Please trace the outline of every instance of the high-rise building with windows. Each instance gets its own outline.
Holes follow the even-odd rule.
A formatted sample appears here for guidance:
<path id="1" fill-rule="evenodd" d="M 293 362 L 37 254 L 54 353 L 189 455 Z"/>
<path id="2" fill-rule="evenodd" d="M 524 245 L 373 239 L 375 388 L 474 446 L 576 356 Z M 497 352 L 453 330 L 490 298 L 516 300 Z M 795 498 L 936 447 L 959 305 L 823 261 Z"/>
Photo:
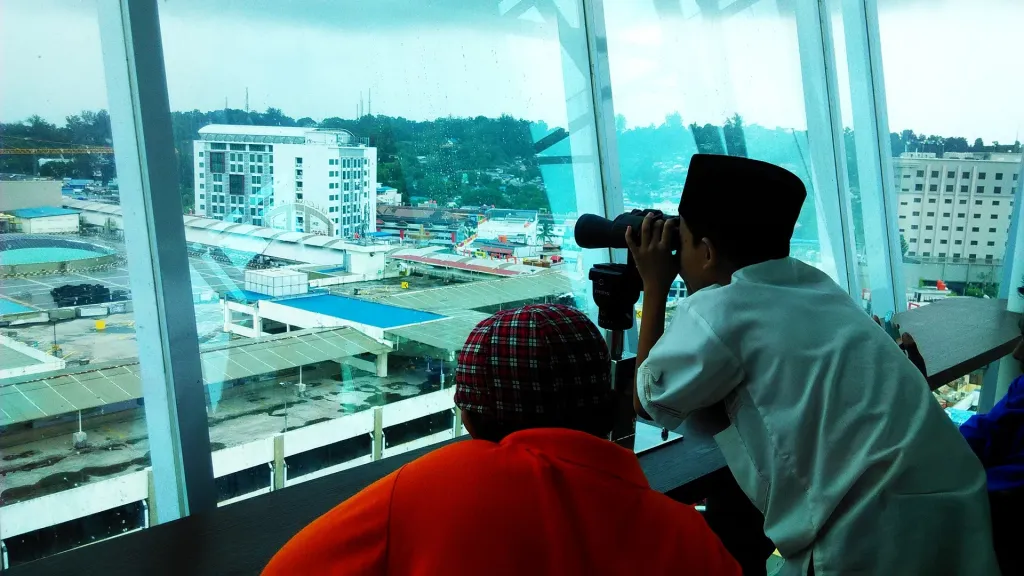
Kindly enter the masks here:
<path id="1" fill-rule="evenodd" d="M 351 237 L 375 231 L 377 172 L 376 148 L 345 130 L 325 130 L 299 127 L 208 125 L 199 130 L 199 139 L 194 142 L 195 214 L 221 220 L 331 236 Z"/>
<path id="2" fill-rule="evenodd" d="M 899 191 L 898 224 L 899 232 L 907 243 L 907 256 L 922 259 L 961 261 L 1000 262 L 1004 256 L 1014 201 L 1019 185 L 1020 155 L 992 153 L 947 153 L 941 159 L 933 153 L 905 153 L 895 160 L 895 174 Z"/>

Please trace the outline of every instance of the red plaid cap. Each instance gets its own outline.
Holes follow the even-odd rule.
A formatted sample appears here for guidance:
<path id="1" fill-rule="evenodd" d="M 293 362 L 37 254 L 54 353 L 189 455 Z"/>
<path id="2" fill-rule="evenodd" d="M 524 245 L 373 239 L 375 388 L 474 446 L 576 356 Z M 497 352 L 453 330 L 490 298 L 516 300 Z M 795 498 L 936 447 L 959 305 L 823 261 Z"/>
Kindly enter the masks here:
<path id="1" fill-rule="evenodd" d="M 480 322 L 470 334 L 459 355 L 455 376 L 456 388 L 454 401 L 457 406 L 471 412 L 491 417 L 500 423 L 553 423 L 605 404 L 611 391 L 609 355 L 604 341 L 596 326 L 580 311 L 567 306 L 542 304 L 501 311 Z"/>

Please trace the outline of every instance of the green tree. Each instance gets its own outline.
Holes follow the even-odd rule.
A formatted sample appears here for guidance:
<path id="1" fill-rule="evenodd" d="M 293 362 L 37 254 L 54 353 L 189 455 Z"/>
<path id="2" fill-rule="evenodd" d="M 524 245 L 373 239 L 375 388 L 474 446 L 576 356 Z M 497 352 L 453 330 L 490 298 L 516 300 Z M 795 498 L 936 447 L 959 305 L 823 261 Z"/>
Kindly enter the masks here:
<path id="1" fill-rule="evenodd" d="M 268 107 L 264 113 L 254 113 L 248 114 L 249 117 L 247 121 L 257 125 L 278 126 L 295 126 L 296 122 L 290 117 L 284 114 L 282 110 L 272 107 Z"/>
<path id="2" fill-rule="evenodd" d="M 193 188 L 184 188 L 183 186 L 180 190 L 180 194 L 183 213 L 188 213 L 193 211 L 195 197 Z"/>
<path id="3" fill-rule="evenodd" d="M 944 138 L 937 135 L 930 135 L 925 138 L 923 143 L 925 147 L 925 152 L 941 152 L 944 145 Z"/>
<path id="4" fill-rule="evenodd" d="M 625 116 L 621 114 L 616 114 L 615 119 L 616 132 L 621 133 L 625 132 L 627 127 L 627 122 Z"/>
<path id="5" fill-rule="evenodd" d="M 64 178 L 70 178 L 74 176 L 73 169 L 69 162 L 57 161 L 52 161 L 46 163 L 39 167 L 38 172 L 39 176 L 46 178 L 50 178 L 60 180 Z"/>
<path id="6" fill-rule="evenodd" d="M 536 210 L 550 211 L 550 204 L 547 193 L 539 187 L 533 184 L 527 184 L 520 187 L 509 186 L 506 195 L 512 205 L 509 207 Z"/>
<path id="7" fill-rule="evenodd" d="M 903 234 L 900 234 L 901 255 L 905 258 L 909 248 L 908 244 Z"/>
<path id="8" fill-rule="evenodd" d="M 966 285 L 964 292 L 965 296 L 980 298 L 986 297 L 991 298 L 996 298 L 998 294 L 998 283 L 986 282 L 979 283 L 970 283 Z"/>
<path id="9" fill-rule="evenodd" d="M 945 152 L 968 152 L 970 148 L 970 145 L 965 137 L 951 137 L 945 139 Z"/>
<path id="10" fill-rule="evenodd" d="M 722 129 L 726 150 L 730 156 L 748 157 L 746 142 L 743 130 L 743 121 L 740 115 L 737 113 L 726 121 Z"/>
<path id="11" fill-rule="evenodd" d="M 915 134 L 913 130 L 904 130 L 901 135 L 904 151 L 911 152 L 916 152 L 920 151 L 920 145 L 921 137 Z"/>
<path id="12" fill-rule="evenodd" d="M 493 206 L 501 208 L 511 207 L 509 202 L 495 184 L 492 183 L 487 185 L 478 185 L 465 190 L 462 194 L 462 204 L 469 206 Z"/>
<path id="13" fill-rule="evenodd" d="M 538 231 L 538 236 L 545 245 L 551 244 L 554 238 L 553 223 L 549 220 L 546 219 L 541 221 Z"/>
<path id="14" fill-rule="evenodd" d="M 402 198 L 403 203 L 409 203 L 408 185 L 402 167 L 401 161 L 397 160 L 390 162 L 378 163 L 378 182 L 383 185 L 391 186 L 398 190 Z"/>
<path id="15" fill-rule="evenodd" d="M 453 200 L 454 196 L 454 189 L 449 180 L 437 173 L 429 173 L 423 180 L 417 190 L 420 194 L 425 196 L 429 199 L 436 201 L 439 205 L 443 205 Z"/>
<path id="16" fill-rule="evenodd" d="M 689 127 L 693 135 L 694 140 L 700 153 L 711 154 L 718 154 L 723 155 L 727 153 L 719 133 L 719 128 L 711 124 L 706 124 L 702 127 L 693 122 Z"/>
<path id="17" fill-rule="evenodd" d="M 896 133 L 891 133 L 890 138 L 891 152 L 894 157 L 899 157 L 902 153 L 906 151 L 905 144 L 900 134 Z"/>

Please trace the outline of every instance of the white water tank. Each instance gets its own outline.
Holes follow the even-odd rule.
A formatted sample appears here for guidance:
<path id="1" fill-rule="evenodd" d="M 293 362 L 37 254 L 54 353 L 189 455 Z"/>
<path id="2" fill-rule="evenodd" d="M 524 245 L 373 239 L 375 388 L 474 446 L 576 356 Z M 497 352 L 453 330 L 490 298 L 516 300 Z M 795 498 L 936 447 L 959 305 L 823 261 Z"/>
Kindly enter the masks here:
<path id="1" fill-rule="evenodd" d="M 244 277 L 245 290 L 276 297 L 308 293 L 309 288 L 308 273 L 282 268 L 275 269 L 255 270 L 246 270 Z"/>

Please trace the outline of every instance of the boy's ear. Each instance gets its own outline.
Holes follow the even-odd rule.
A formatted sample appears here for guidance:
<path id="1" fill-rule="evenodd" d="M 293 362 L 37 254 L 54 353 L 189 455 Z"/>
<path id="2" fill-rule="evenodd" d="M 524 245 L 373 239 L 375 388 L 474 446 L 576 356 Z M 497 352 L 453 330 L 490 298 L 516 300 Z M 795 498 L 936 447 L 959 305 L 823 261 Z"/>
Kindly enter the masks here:
<path id="1" fill-rule="evenodd" d="M 717 265 L 718 259 L 717 251 L 709 238 L 705 237 L 701 239 L 700 248 L 703 258 L 703 269 L 712 269 Z"/>

